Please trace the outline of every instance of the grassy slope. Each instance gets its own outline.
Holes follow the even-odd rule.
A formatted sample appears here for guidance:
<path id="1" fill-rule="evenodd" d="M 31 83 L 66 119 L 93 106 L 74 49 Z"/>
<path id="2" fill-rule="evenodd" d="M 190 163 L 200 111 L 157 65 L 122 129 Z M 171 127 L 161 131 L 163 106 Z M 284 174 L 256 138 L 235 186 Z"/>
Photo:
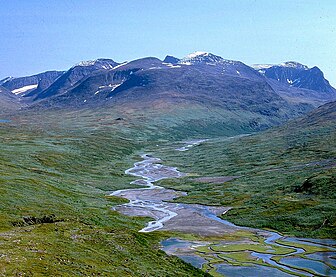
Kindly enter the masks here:
<path id="1" fill-rule="evenodd" d="M 274 229 L 291 235 L 311 237 L 336 237 L 336 206 L 335 202 L 336 194 L 336 171 L 335 166 L 336 146 L 335 106 L 328 105 L 303 119 L 295 121 L 285 126 L 252 136 L 232 140 L 222 139 L 212 140 L 186 152 L 179 152 L 166 149 L 157 153 L 166 163 L 177 166 L 180 170 L 202 176 L 223 176 L 228 175 L 241 176 L 237 179 L 223 184 L 206 184 L 193 181 L 193 177 L 176 180 L 164 180 L 160 183 L 167 187 L 188 191 L 188 196 L 175 200 L 193 203 L 230 206 L 234 208 L 224 217 L 239 225 Z"/>
<path id="2" fill-rule="evenodd" d="M 145 219 L 126 217 L 112 211 L 110 207 L 121 202 L 121 198 L 107 197 L 108 192 L 119 188 L 130 187 L 129 181 L 133 179 L 122 173 L 133 164 L 132 155 L 146 143 L 146 133 L 122 121 L 115 121 L 116 115 L 83 112 L 79 114 L 73 113 L 47 113 L 42 116 L 34 115 L 34 122 L 29 114 L 26 118 L 16 118 L 11 124 L 0 124 L 0 269 L 0 275 L 17 276 L 27 275 L 70 276 L 78 275 L 129 276 L 204 276 L 204 273 L 174 257 L 169 257 L 158 249 L 158 241 L 163 238 L 162 234 L 142 234 L 137 232 L 145 223 Z M 48 220 L 54 223 L 31 224 Z"/>

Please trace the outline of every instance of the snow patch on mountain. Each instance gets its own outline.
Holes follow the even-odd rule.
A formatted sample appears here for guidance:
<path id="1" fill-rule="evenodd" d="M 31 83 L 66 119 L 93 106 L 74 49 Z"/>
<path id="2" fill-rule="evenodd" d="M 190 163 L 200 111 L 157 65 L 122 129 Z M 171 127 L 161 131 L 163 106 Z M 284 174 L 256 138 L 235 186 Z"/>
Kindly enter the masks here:
<path id="1" fill-rule="evenodd" d="M 187 65 L 195 65 L 199 64 L 215 66 L 220 65 L 226 67 L 233 65 L 233 66 L 242 64 L 238 61 L 228 60 L 221 57 L 208 52 L 197 51 L 195 52 L 190 54 L 185 57 L 178 62 L 178 64 Z"/>
<path id="2" fill-rule="evenodd" d="M 189 54 L 184 58 L 188 59 L 192 59 L 199 56 L 207 56 L 210 54 L 207 52 L 200 51 L 196 51 L 194 52 Z"/>
<path id="3" fill-rule="evenodd" d="M 271 67 L 275 65 L 273 64 L 252 64 L 251 67 L 260 72 L 262 68 L 263 69 L 266 69 Z"/>
<path id="4" fill-rule="evenodd" d="M 280 66 L 292 68 L 307 70 L 309 70 L 309 67 L 300 63 L 292 61 L 288 61 L 290 62 L 284 62 L 280 64 Z"/>
<path id="5" fill-rule="evenodd" d="M 171 63 L 167 63 L 163 62 L 163 64 L 170 68 L 181 68 L 181 65 L 174 65 Z"/>
<path id="6" fill-rule="evenodd" d="M 268 69 L 272 67 L 277 66 L 283 67 L 300 69 L 305 70 L 309 70 L 309 67 L 300 63 L 293 61 L 287 61 L 289 62 L 285 62 L 278 64 L 255 64 L 251 65 L 251 67 L 263 74 L 265 71 L 265 69 Z"/>
<path id="7" fill-rule="evenodd" d="M 105 90 L 110 89 L 110 92 L 112 92 L 118 87 L 124 83 L 123 82 L 116 84 L 112 84 L 100 86 L 99 86 L 98 90 L 93 94 L 95 95 L 99 94 L 102 91 L 107 91 Z"/>
<path id="8" fill-rule="evenodd" d="M 32 84 L 34 85 L 29 85 L 16 89 L 12 90 L 12 93 L 17 94 L 15 95 L 21 94 L 30 90 L 35 89 L 38 87 L 38 84 Z"/>
<path id="9" fill-rule="evenodd" d="M 206 52 L 200 51 L 196 51 L 196 52 L 189 54 L 185 57 L 179 61 L 179 64 L 191 65 L 194 64 L 199 64 L 201 63 L 209 65 L 215 65 L 221 62 L 225 61 L 222 57 Z"/>
<path id="10" fill-rule="evenodd" d="M 125 65 L 129 63 L 127 62 L 123 62 L 125 63 L 122 63 L 112 68 L 115 69 L 116 69 Z"/>
<path id="11" fill-rule="evenodd" d="M 102 68 L 105 69 L 112 69 L 113 67 L 113 66 L 109 64 L 107 65 L 103 65 Z"/>
<path id="12" fill-rule="evenodd" d="M 6 84 L 5 83 L 10 81 L 16 78 L 12 77 L 11 75 L 10 77 L 6 77 L 6 78 L 0 81 L 0 85 Z"/>
<path id="13" fill-rule="evenodd" d="M 93 66 L 104 69 L 109 70 L 107 69 L 112 69 L 116 66 L 117 62 L 116 64 L 113 60 L 105 59 L 94 59 L 96 60 L 92 60 L 82 61 L 74 65 L 72 68 L 77 67 L 84 67 Z"/>
<path id="14" fill-rule="evenodd" d="M 116 84 L 111 87 L 111 92 L 112 92 L 118 87 L 124 83 L 118 83 L 120 84 Z"/>
<path id="15" fill-rule="evenodd" d="M 87 61 L 82 61 L 74 65 L 73 67 L 79 66 L 83 66 L 83 67 L 87 66 L 91 66 L 96 65 L 94 64 L 98 61 L 96 60 L 89 60 Z"/>

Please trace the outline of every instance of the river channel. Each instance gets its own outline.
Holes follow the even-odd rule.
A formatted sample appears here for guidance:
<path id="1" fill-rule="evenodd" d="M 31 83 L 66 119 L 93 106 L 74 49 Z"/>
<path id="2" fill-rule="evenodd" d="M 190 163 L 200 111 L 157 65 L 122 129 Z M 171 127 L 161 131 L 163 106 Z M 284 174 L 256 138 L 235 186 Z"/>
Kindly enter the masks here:
<path id="1" fill-rule="evenodd" d="M 118 190 L 110 195 L 126 198 L 130 202 L 112 208 L 117 211 L 129 216 L 144 216 L 154 218 L 138 232 L 152 232 L 158 230 L 165 230 L 185 234 L 192 234 L 201 239 L 190 240 L 174 237 L 161 242 L 162 250 L 171 255 L 175 255 L 187 262 L 210 273 L 214 273 L 225 276 L 336 276 L 336 240 L 317 240 L 304 238 L 286 237 L 274 232 L 238 226 L 218 217 L 228 211 L 231 207 L 220 207 L 168 202 L 187 193 L 168 189 L 155 185 L 157 181 L 169 178 L 180 178 L 187 175 L 176 168 L 163 165 L 160 159 L 149 154 L 141 154 L 142 161 L 136 162 L 132 168 L 126 170 L 125 173 L 140 178 L 132 182 L 142 188 Z M 205 140 L 191 141 L 176 151 L 187 151 Z"/>

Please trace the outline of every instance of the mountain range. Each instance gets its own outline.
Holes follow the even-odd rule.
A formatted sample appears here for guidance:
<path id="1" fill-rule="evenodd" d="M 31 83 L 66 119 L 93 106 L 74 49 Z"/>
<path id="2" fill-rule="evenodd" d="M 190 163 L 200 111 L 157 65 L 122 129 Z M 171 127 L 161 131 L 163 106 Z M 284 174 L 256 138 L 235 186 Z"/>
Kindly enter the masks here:
<path id="1" fill-rule="evenodd" d="M 139 112 L 149 111 L 156 115 L 162 116 L 173 113 L 184 119 L 191 120 L 200 119 L 213 122 L 220 122 L 229 126 L 239 125 L 243 128 L 257 130 L 276 125 L 305 113 L 320 105 L 336 99 L 336 91 L 324 77 L 323 72 L 317 67 L 310 68 L 297 62 L 286 62 L 279 65 L 255 65 L 251 67 L 241 62 L 229 60 L 210 53 L 197 51 L 181 59 L 168 55 L 163 61 L 154 57 L 148 57 L 128 62 L 118 63 L 110 59 L 100 59 L 78 63 L 66 71 L 49 71 L 31 76 L 15 78 L 9 77 L 1 80 L 0 106 L 4 112 L 19 109 L 26 111 L 57 109 L 74 109 L 107 107 L 124 112 L 132 110 Z M 193 111 L 191 116 L 188 110 Z"/>

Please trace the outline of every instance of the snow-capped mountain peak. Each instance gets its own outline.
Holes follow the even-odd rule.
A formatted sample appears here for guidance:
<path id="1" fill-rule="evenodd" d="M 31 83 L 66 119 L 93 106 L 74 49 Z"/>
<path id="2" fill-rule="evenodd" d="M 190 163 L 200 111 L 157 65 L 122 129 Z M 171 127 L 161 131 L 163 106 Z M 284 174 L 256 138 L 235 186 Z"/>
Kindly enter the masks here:
<path id="1" fill-rule="evenodd" d="M 309 67 L 300 63 L 293 61 L 287 61 L 289 62 L 284 62 L 280 64 L 280 66 L 292 68 L 307 70 L 309 69 Z"/>
<path id="2" fill-rule="evenodd" d="M 82 61 L 74 65 L 72 68 L 77 67 L 87 67 L 91 66 L 99 68 L 108 69 L 112 69 L 119 64 L 110 59 L 94 59 L 96 60 L 92 60 Z"/>
<path id="3" fill-rule="evenodd" d="M 196 64 L 203 64 L 214 65 L 221 62 L 225 61 L 222 57 L 214 55 L 214 54 L 208 52 L 198 51 L 197 51 L 190 54 L 189 54 L 180 61 L 179 63 L 187 65 Z"/>
<path id="4" fill-rule="evenodd" d="M 95 64 L 97 60 L 89 60 L 85 61 L 82 61 L 74 65 L 74 67 L 77 66 L 91 66 Z"/>
<path id="5" fill-rule="evenodd" d="M 191 53 L 186 56 L 186 58 L 192 59 L 198 56 L 207 56 L 211 53 L 200 51 L 194 51 L 196 52 Z"/>
<path id="6" fill-rule="evenodd" d="M 289 61 L 278 64 L 254 64 L 250 66 L 256 70 L 261 70 L 268 69 L 272 67 L 283 67 L 297 69 L 305 70 L 309 70 L 309 67 L 300 63 L 293 61 Z"/>

